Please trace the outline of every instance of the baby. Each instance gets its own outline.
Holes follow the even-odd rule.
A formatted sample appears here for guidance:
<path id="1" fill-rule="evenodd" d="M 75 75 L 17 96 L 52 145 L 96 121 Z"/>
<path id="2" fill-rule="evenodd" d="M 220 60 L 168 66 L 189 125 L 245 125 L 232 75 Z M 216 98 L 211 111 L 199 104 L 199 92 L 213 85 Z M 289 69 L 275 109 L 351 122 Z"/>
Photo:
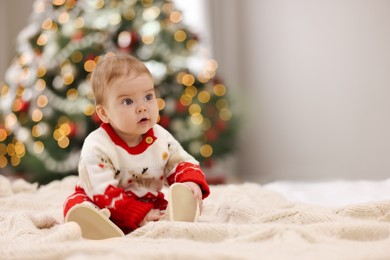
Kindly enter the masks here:
<path id="1" fill-rule="evenodd" d="M 159 113 L 153 80 L 150 72 L 140 60 L 128 55 L 112 55 L 102 59 L 93 71 L 91 81 L 96 104 L 96 112 L 102 122 L 101 126 L 87 136 L 83 145 L 79 165 L 79 182 L 75 188 L 75 193 L 68 197 L 64 204 L 65 221 L 74 221 L 80 225 L 84 238 L 101 239 L 124 235 L 151 221 L 157 221 L 162 218 L 167 207 L 171 221 L 195 221 L 202 206 L 202 199 L 206 198 L 210 192 L 204 175 L 197 161 L 183 149 L 177 140 L 166 130 L 157 124 Z M 165 182 L 171 186 L 169 204 L 161 191 Z"/>

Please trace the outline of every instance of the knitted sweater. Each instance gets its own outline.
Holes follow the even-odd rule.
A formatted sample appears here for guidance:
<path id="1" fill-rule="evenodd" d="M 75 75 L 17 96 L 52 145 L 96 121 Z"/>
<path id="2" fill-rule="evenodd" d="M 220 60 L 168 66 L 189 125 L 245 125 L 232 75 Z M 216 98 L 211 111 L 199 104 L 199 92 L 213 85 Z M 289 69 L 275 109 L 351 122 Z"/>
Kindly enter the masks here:
<path id="1" fill-rule="evenodd" d="M 165 182 L 169 185 L 176 182 L 185 182 L 190 181 L 199 184 L 205 199 L 209 194 L 209 188 L 202 171 L 197 161 L 183 149 L 177 140 L 166 130 L 157 124 L 145 134 L 140 144 L 134 147 L 130 147 L 118 136 L 110 125 L 102 123 L 101 127 L 91 133 L 85 140 L 81 153 L 79 166 L 80 186 L 91 200 L 99 207 L 109 209 L 111 213 L 111 218 L 120 228 L 136 229 L 147 213 L 153 208 L 165 209 L 166 202 L 161 191 Z"/>

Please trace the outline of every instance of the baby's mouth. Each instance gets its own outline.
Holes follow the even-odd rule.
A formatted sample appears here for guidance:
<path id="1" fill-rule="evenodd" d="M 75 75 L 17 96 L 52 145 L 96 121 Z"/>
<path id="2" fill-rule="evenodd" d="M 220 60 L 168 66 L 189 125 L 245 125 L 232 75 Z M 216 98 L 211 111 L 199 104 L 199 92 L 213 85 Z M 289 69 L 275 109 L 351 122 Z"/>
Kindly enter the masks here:
<path id="1" fill-rule="evenodd" d="M 149 119 L 145 117 L 140 120 L 139 119 L 139 123 L 145 122 Z"/>

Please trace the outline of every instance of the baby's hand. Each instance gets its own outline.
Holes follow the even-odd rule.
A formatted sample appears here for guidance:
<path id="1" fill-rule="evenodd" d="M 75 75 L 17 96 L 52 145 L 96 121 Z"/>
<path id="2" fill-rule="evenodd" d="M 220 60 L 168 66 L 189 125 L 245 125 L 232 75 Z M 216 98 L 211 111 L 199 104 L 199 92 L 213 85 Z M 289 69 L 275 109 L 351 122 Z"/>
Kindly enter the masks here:
<path id="1" fill-rule="evenodd" d="M 200 210 L 200 214 L 202 213 L 203 209 L 202 192 L 198 184 L 197 184 L 193 182 L 184 182 L 183 184 L 190 188 L 192 191 L 194 195 L 194 198 L 198 200 L 198 202 Z"/>
<path id="2" fill-rule="evenodd" d="M 164 214 L 161 210 L 155 209 L 151 209 L 146 215 L 142 221 L 141 220 L 140 227 L 141 227 L 148 223 L 149 222 L 153 221 L 157 221 L 161 219 Z"/>

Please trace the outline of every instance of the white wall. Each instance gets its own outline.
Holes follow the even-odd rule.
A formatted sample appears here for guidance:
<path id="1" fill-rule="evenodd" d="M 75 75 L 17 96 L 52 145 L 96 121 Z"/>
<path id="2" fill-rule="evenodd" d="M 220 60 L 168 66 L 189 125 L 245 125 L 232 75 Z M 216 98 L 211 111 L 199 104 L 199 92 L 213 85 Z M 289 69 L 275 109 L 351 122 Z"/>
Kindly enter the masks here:
<path id="1" fill-rule="evenodd" d="M 23 29 L 28 24 L 28 19 L 32 11 L 34 0 L 1 0 L 0 3 L 0 66 L 0 83 L 4 78 L 4 74 L 7 68 L 10 64 L 12 59 L 15 55 L 15 50 L 16 38 L 21 29 Z"/>
<path id="2" fill-rule="evenodd" d="M 247 179 L 265 182 L 277 179 L 385 178 L 390 176 L 390 0 L 261 0 L 210 0 L 213 24 L 216 60 L 224 61 L 232 53 L 238 52 L 237 59 L 228 62 L 220 62 L 220 72 L 225 78 L 234 77 L 231 81 L 247 92 L 243 97 L 243 104 L 252 103 L 252 109 L 243 109 L 247 121 L 241 137 L 240 174 Z M 233 14 L 225 17 L 218 12 L 218 7 L 237 10 Z M 231 21 L 236 21 L 236 31 L 232 32 Z"/>

